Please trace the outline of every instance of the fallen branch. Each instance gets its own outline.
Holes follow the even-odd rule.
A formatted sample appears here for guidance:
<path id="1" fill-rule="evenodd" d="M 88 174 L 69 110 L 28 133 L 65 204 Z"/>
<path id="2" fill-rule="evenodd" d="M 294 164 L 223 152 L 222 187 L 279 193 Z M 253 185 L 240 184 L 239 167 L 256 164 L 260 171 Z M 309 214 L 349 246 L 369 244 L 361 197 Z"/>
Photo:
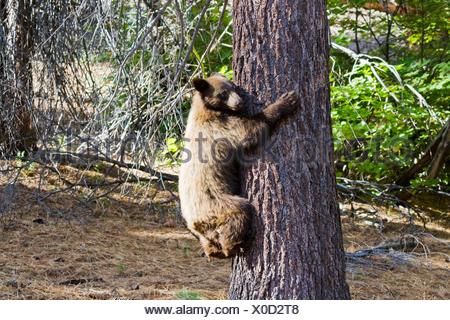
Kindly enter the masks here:
<path id="1" fill-rule="evenodd" d="M 410 251 L 416 248 L 420 243 L 413 237 L 403 237 L 395 241 L 377 246 L 376 247 L 359 250 L 352 253 L 346 253 L 346 258 L 361 258 L 374 255 L 388 253 L 392 251 Z"/>
<path id="2" fill-rule="evenodd" d="M 337 186 L 338 194 L 345 198 L 349 198 L 352 200 L 357 199 L 362 202 L 366 203 L 377 202 L 383 205 L 388 205 L 401 206 L 407 209 L 408 211 L 407 217 L 412 224 L 414 220 L 414 216 L 410 212 L 414 212 L 421 221 L 425 229 L 426 227 L 427 219 L 422 215 L 419 209 L 411 205 L 404 199 L 395 194 L 397 190 L 406 191 L 406 188 L 395 184 L 382 184 L 361 180 L 353 180 L 341 177 L 337 177 Z"/>
<path id="3" fill-rule="evenodd" d="M 76 285 L 89 283 L 94 282 L 103 282 L 105 281 L 101 278 L 90 278 L 86 279 L 72 279 L 65 281 L 60 282 L 59 284 L 62 285 Z"/>
<path id="4" fill-rule="evenodd" d="M 142 165 L 120 161 L 105 156 L 93 154 L 88 154 L 68 152 L 52 151 L 39 151 L 37 154 L 37 158 L 42 161 L 47 162 L 56 162 L 62 164 L 66 164 L 87 165 L 93 161 L 101 161 L 115 165 L 122 168 L 138 170 L 149 174 L 158 179 L 162 179 L 170 181 L 178 181 L 178 176 L 176 175 L 161 172 L 149 167 Z"/>

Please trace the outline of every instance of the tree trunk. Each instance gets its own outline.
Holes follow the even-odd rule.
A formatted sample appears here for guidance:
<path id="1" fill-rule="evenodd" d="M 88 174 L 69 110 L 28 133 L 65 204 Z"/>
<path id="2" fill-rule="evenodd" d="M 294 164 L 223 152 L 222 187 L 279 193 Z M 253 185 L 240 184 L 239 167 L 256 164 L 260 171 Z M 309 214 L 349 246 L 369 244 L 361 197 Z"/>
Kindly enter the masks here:
<path id="1" fill-rule="evenodd" d="M 253 203 L 257 211 L 254 221 L 255 239 L 246 253 L 233 259 L 231 282 L 229 294 L 231 299 L 349 299 L 350 295 L 345 279 L 345 259 L 336 190 L 331 133 L 328 68 L 329 44 L 325 0 L 235 0 L 233 4 L 234 24 L 234 51 L 233 68 L 237 84 L 266 104 L 287 91 L 294 90 L 301 96 L 301 110 L 293 122 L 284 125 L 273 138 L 273 143 L 263 158 L 243 172 L 243 192 Z"/>
<path id="2" fill-rule="evenodd" d="M 30 151 L 36 148 L 36 135 L 32 125 L 30 110 L 32 105 L 32 73 L 31 60 L 33 44 L 32 1 L 28 0 L 0 0 L 0 47 L 1 51 L 0 76 L 0 154 L 7 155 L 13 155 L 18 151 Z"/>

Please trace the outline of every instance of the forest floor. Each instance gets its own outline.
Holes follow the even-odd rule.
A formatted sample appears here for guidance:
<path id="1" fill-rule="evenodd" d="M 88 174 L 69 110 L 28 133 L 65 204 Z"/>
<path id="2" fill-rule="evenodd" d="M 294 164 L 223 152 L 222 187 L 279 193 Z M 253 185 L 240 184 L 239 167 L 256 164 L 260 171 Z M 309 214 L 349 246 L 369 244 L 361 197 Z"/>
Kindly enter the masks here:
<path id="1" fill-rule="evenodd" d="M 7 175 L 0 177 L 0 299 L 226 299 L 230 269 L 230 260 L 208 260 L 202 256 L 197 241 L 184 227 L 177 213 L 176 185 L 169 183 L 156 189 L 145 183 L 126 183 L 115 189 L 98 187 L 104 176 L 100 171 L 85 171 L 82 176 L 77 169 L 67 166 L 57 166 L 58 174 L 37 165 L 22 171 L 14 186 L 7 184 Z M 414 225 L 409 224 L 404 212 L 395 209 L 357 203 L 343 205 L 344 214 L 342 218 L 346 252 L 353 252 L 404 237 L 414 239 L 417 244 L 408 250 L 394 250 L 364 257 L 347 259 L 347 279 L 354 299 L 450 299 L 450 242 L 449 203 L 434 199 L 432 208 L 422 201 L 424 207 L 433 214 L 425 217 L 427 221 L 425 230 L 419 218 Z M 67 183 L 58 178 L 63 173 L 66 180 L 82 182 L 90 187 L 67 188 Z M 85 200 L 106 191 L 108 196 L 91 201 Z"/>

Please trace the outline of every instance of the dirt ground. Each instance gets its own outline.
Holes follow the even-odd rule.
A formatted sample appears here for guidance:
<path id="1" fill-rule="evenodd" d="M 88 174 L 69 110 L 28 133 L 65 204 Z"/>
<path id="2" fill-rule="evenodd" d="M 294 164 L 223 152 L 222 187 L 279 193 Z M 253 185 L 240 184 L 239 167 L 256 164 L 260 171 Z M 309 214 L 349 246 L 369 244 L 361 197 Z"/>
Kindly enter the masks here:
<path id="1" fill-rule="evenodd" d="M 209 262 L 202 256 L 197 242 L 183 226 L 177 214 L 176 185 L 167 184 L 157 189 L 151 188 L 145 183 L 128 183 L 116 188 L 94 187 L 105 182 L 98 171 L 86 172 L 82 175 L 72 167 L 58 166 L 59 174 L 64 173 L 68 180 L 82 182 L 86 187 L 69 188 L 63 192 L 58 191 L 68 186 L 53 172 L 48 172 L 39 167 L 29 168 L 21 173 L 14 187 L 7 185 L 8 175 L 0 177 L 0 299 L 226 299 L 231 261 L 215 260 Z M 448 222 L 448 211 L 443 213 L 437 221 L 428 220 L 426 227 L 408 225 L 404 213 L 397 210 L 353 203 L 353 215 L 348 204 L 344 205 L 343 226 L 346 252 L 352 252 L 404 236 L 415 239 L 417 245 L 407 252 L 395 251 L 359 258 L 348 258 L 347 279 L 354 299 L 450 299 L 450 234 Z M 103 192 L 107 195 L 96 200 L 86 201 Z"/>

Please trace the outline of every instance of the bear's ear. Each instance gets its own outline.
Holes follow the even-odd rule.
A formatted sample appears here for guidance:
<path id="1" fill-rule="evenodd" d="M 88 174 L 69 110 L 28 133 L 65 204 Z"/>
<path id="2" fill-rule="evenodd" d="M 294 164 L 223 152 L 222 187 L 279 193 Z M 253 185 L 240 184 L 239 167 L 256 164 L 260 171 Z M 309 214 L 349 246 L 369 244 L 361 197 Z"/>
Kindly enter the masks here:
<path id="1" fill-rule="evenodd" d="M 209 84 L 206 80 L 198 78 L 194 78 L 192 82 L 193 85 L 196 90 L 202 93 L 209 89 L 210 85 Z"/>

